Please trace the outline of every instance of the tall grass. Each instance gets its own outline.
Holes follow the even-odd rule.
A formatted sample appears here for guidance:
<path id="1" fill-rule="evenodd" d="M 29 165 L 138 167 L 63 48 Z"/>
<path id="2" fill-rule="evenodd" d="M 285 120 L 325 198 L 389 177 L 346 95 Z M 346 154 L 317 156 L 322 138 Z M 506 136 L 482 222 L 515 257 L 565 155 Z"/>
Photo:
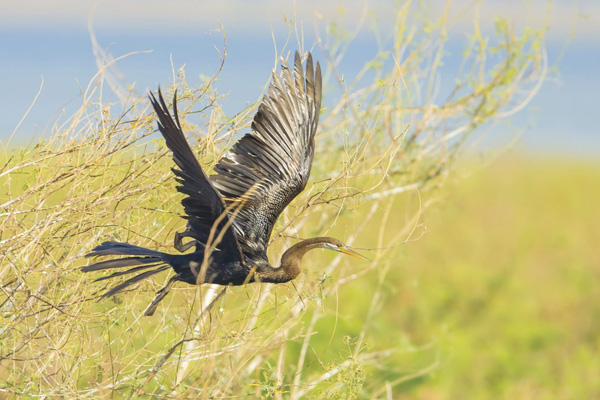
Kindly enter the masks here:
<path id="1" fill-rule="evenodd" d="M 311 254 L 304 264 L 304 272 L 294 283 L 282 285 L 255 284 L 237 288 L 179 287 L 161 305 L 153 318 L 143 318 L 143 309 L 167 278 L 167 274 L 104 302 L 95 301 L 106 288 L 79 273 L 83 255 L 102 240 L 126 241 L 169 252 L 174 231 L 182 228 L 180 195 L 175 192 L 170 156 L 155 133 L 155 121 L 145 98 L 121 92 L 122 105 L 104 103 L 105 80 L 115 60 L 103 64 L 83 95 L 81 108 L 67 119 L 55 123 L 50 134 L 31 146 L 4 150 L 0 174 L 0 308 L 2 319 L 0 330 L 0 393 L 14 395 L 104 398 L 115 396 L 207 397 L 317 398 L 392 397 L 397 384 L 431 373 L 438 365 L 430 363 L 417 370 L 388 373 L 391 362 L 401 356 L 400 333 L 397 346 L 367 342 L 374 315 L 380 311 L 382 288 L 389 284 L 387 272 L 396 267 L 400 244 L 416 240 L 426 231 L 421 216 L 436 200 L 455 160 L 489 125 L 523 108 L 538 89 L 547 69 L 541 33 L 515 34 L 506 22 L 498 21 L 496 36 L 485 39 L 477 29 L 466 45 L 463 64 L 450 97 L 440 101 L 435 90 L 447 40 L 447 14 L 435 22 L 417 18 L 410 6 L 399 7 L 390 44 L 380 48 L 375 59 L 368 60 L 355 82 L 343 77 L 337 69 L 354 34 L 337 25 L 329 25 L 318 40 L 327 74 L 325 96 L 338 90 L 343 93 L 332 106 L 322 110 L 312 177 L 305 191 L 284 212 L 274 231 L 269 254 L 274 261 L 298 238 L 329 234 L 372 254 L 373 261 L 367 265 L 324 253 Z M 231 117 L 224 115 L 213 83 L 219 72 L 199 87 L 188 86 L 183 69 L 178 71 L 175 85 L 164 89 L 168 92 L 179 89 L 182 124 L 203 167 L 208 171 L 249 126 L 256 104 Z M 351 284 L 363 279 L 375 285 L 356 294 Z M 361 324 L 351 323 L 353 313 L 360 314 Z M 351 295 L 355 303 L 340 302 Z M 280 53 L 288 56 L 289 44 Z"/>

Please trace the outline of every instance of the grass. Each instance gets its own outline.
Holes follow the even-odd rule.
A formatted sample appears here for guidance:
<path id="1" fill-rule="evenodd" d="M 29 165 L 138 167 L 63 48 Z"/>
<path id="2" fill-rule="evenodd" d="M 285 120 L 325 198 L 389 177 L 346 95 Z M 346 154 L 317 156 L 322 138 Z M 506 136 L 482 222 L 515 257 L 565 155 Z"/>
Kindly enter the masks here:
<path id="1" fill-rule="evenodd" d="M 466 268 L 471 248 L 459 250 L 456 229 L 436 237 L 437 253 L 420 248 L 432 235 L 429 219 L 439 217 L 446 181 L 454 176 L 454 163 L 490 125 L 524 107 L 537 90 L 547 71 L 541 33 L 514 34 L 506 22 L 499 21 L 497 34 L 489 40 L 476 32 L 466 46 L 463 65 L 453 91 L 441 104 L 435 96 L 436 80 L 444 55 L 448 20 L 424 21 L 408 7 L 399 8 L 391 44 L 365 63 L 365 70 L 353 82 L 342 78 L 335 70 L 352 35 L 338 26 L 319 37 L 327 73 L 326 92 L 343 94 L 322 112 L 311 182 L 281 217 L 273 234 L 270 256 L 273 261 L 299 237 L 333 235 L 373 257 L 371 264 L 318 251 L 306 258 L 303 274 L 291 285 L 252 285 L 229 288 L 179 286 L 161 305 L 153 319 L 140 316 L 156 290 L 169 278 L 165 275 L 105 301 L 95 301 L 106 287 L 79 273 L 83 255 L 102 240 L 121 240 L 169 252 L 173 232 L 184 227 L 168 154 L 155 134 L 155 124 L 145 98 L 121 93 L 121 105 L 106 104 L 102 94 L 114 61 L 102 68 L 82 96 L 82 108 L 64 120 L 57 121 L 48 136 L 32 147 L 4 148 L 0 171 L 0 290 L 0 371 L 2 392 L 7 396 L 76 397 L 139 397 L 383 398 L 417 393 L 447 395 L 443 372 L 469 363 L 453 354 L 469 355 L 469 335 L 452 335 L 478 316 L 487 300 L 512 283 L 512 275 L 498 272 L 488 283 L 490 268 Z M 180 92 L 182 121 L 203 166 L 208 170 L 239 135 L 248 129 L 253 106 L 234 116 L 222 115 L 221 96 L 211 87 L 220 70 L 200 87 L 190 87 L 180 69 L 175 85 Z M 459 269 L 449 263 L 443 252 L 452 250 Z M 414 258 L 418 252 L 437 257 L 419 262 Z M 511 351 L 499 346 L 497 358 Z M 474 373 L 484 373 L 487 369 L 473 366 Z M 473 289 L 474 299 L 461 295 Z"/>
<path id="2" fill-rule="evenodd" d="M 393 325 L 407 336 L 416 347 L 430 344 L 436 348 L 441 363 L 438 370 L 417 386 L 407 389 L 408 397 L 443 399 L 462 397 L 468 392 L 470 398 L 597 398 L 600 392 L 600 363 L 596 357 L 600 324 L 595 316 L 598 312 L 600 266 L 596 252 L 600 216 L 593 211 L 600 198 L 600 191 L 595 183 L 600 177 L 600 166 L 594 162 L 577 162 L 560 159 L 525 159 L 517 157 L 505 157 L 493 165 L 448 188 L 447 202 L 434 218 L 428 218 L 429 235 L 405 249 L 403 268 L 395 271 L 397 284 L 382 309 L 382 314 L 394 319 Z"/>

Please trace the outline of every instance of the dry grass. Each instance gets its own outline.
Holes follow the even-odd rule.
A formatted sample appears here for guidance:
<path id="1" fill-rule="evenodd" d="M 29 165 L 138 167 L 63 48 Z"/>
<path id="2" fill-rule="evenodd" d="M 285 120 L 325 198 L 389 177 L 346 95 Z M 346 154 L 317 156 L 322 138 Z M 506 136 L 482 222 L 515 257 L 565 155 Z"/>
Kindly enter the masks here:
<path id="1" fill-rule="evenodd" d="M 32 147 L 5 150 L 0 171 L 0 310 L 3 322 L 0 329 L 0 393 L 47 397 L 102 397 L 148 395 L 178 398 L 260 396 L 264 398 L 355 397 L 360 393 L 377 399 L 392 394 L 396 384 L 427 374 L 436 367 L 435 363 L 415 372 L 366 380 L 368 369 L 384 369 L 398 347 L 368 347 L 364 340 L 379 309 L 381 290 L 401 244 L 418 238 L 425 232 L 420 216 L 435 200 L 454 161 L 470 144 L 469 138 L 494 122 L 522 108 L 535 93 L 546 71 L 540 34 L 517 36 L 501 23 L 493 50 L 481 36 L 473 35 L 454 93 L 440 105 L 435 103 L 436 74 L 443 59 L 446 30 L 445 20 L 409 22 L 410 8 L 399 8 L 393 43 L 365 66 L 364 77 L 373 77 L 370 84 L 349 83 L 336 75 L 336 64 L 343 61 L 345 38 L 326 31 L 318 44 L 329 58 L 320 61 L 329 70 L 327 86 L 331 91 L 337 84 L 344 94 L 333 107 L 323 109 L 312 176 L 307 188 L 284 213 L 274 231 L 270 255 L 273 261 L 298 237 L 332 234 L 351 246 L 370 247 L 373 262 L 366 266 L 324 254 L 311 255 L 302 276 L 293 284 L 277 286 L 262 284 L 230 289 L 181 287 L 162 303 L 153 319 L 140 316 L 167 276 L 145 283 L 109 301 L 95 302 L 104 287 L 79 273 L 83 255 L 100 242 L 111 238 L 169 252 L 174 230 L 182 228 L 180 197 L 174 190 L 170 158 L 157 136 L 147 100 L 128 93 L 120 106 L 102 103 L 107 66 L 102 67 L 83 96 L 81 108 L 71 117 L 54 125 L 52 133 Z M 208 170 L 249 125 L 254 106 L 233 117 L 224 116 L 211 80 L 199 88 L 189 87 L 181 70 L 176 83 L 182 102 L 182 123 L 204 168 Z M 353 313 L 350 305 L 339 303 L 348 284 L 370 274 L 377 277 L 378 286 L 358 300 L 367 307 L 362 326 L 342 343 L 333 340 L 335 332 L 344 331 L 343 314 Z M 334 358 L 318 357 L 313 343 L 328 343 L 339 348 Z M 319 331 L 319 323 L 332 318 L 335 324 Z"/>

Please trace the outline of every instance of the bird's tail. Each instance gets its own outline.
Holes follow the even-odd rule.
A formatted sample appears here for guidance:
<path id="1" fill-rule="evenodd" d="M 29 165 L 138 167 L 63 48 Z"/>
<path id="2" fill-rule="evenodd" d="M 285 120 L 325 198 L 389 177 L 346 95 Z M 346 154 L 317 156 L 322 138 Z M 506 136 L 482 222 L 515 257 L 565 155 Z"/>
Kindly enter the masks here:
<path id="1" fill-rule="evenodd" d="M 172 256 L 168 254 L 125 243 L 115 242 L 105 242 L 91 251 L 86 257 L 118 255 L 125 255 L 130 257 L 98 262 L 80 269 L 84 272 L 100 271 L 107 269 L 117 269 L 131 267 L 97 279 L 94 281 L 100 281 L 140 271 L 145 271 L 125 281 L 111 289 L 102 295 L 102 298 L 111 296 L 119 292 L 133 284 L 156 274 L 171 268 L 169 261 Z"/>

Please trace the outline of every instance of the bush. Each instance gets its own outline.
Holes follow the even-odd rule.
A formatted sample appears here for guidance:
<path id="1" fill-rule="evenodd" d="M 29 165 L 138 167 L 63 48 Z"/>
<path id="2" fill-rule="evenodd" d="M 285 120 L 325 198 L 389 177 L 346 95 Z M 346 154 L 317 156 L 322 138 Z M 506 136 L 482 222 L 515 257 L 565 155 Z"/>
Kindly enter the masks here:
<path id="1" fill-rule="evenodd" d="M 168 275 L 146 282 L 110 300 L 95 302 L 105 287 L 78 272 L 86 252 L 103 240 L 119 240 L 168 252 L 174 231 L 182 228 L 180 196 L 174 189 L 170 155 L 157 135 L 147 99 L 130 95 L 122 107 L 104 102 L 99 90 L 108 68 L 102 68 L 83 94 L 81 108 L 66 120 L 56 122 L 51 134 L 32 146 L 6 150 L 0 169 L 1 282 L 0 375 L 4 377 L 0 390 L 8 394 L 98 398 L 139 394 L 180 397 L 236 396 L 353 398 L 364 392 L 378 398 L 398 384 L 429 374 L 438 364 L 429 360 L 416 370 L 389 370 L 389 364 L 398 362 L 408 345 L 402 337 L 368 340 L 387 284 L 387 271 L 398 266 L 400 244 L 416 240 L 426 232 L 421 215 L 439 199 L 439 193 L 456 160 L 490 125 L 522 108 L 538 90 L 547 69 L 541 33 L 513 34 L 505 21 L 498 21 L 496 35 L 485 39 L 477 29 L 465 46 L 463 64 L 448 98 L 436 105 L 435 89 L 448 42 L 446 14 L 437 21 L 420 20 L 411 7 L 399 7 L 390 45 L 380 48 L 352 83 L 336 71 L 352 38 L 342 26 L 332 24 L 318 40 L 327 77 L 325 96 L 341 90 L 341 97 L 322 112 L 312 176 L 306 189 L 284 212 L 274 231 L 270 253 L 273 264 L 296 237 L 333 235 L 350 245 L 372 251 L 373 261 L 368 265 L 323 253 L 310 255 L 300 278 L 292 284 L 277 286 L 257 284 L 234 288 L 180 287 L 162 303 L 153 319 L 140 316 Z M 176 86 L 181 97 L 181 121 L 203 167 L 208 171 L 237 138 L 247 129 L 256 104 L 231 117 L 223 115 L 213 83 L 219 71 L 198 88 L 189 86 L 181 69 Z"/>

